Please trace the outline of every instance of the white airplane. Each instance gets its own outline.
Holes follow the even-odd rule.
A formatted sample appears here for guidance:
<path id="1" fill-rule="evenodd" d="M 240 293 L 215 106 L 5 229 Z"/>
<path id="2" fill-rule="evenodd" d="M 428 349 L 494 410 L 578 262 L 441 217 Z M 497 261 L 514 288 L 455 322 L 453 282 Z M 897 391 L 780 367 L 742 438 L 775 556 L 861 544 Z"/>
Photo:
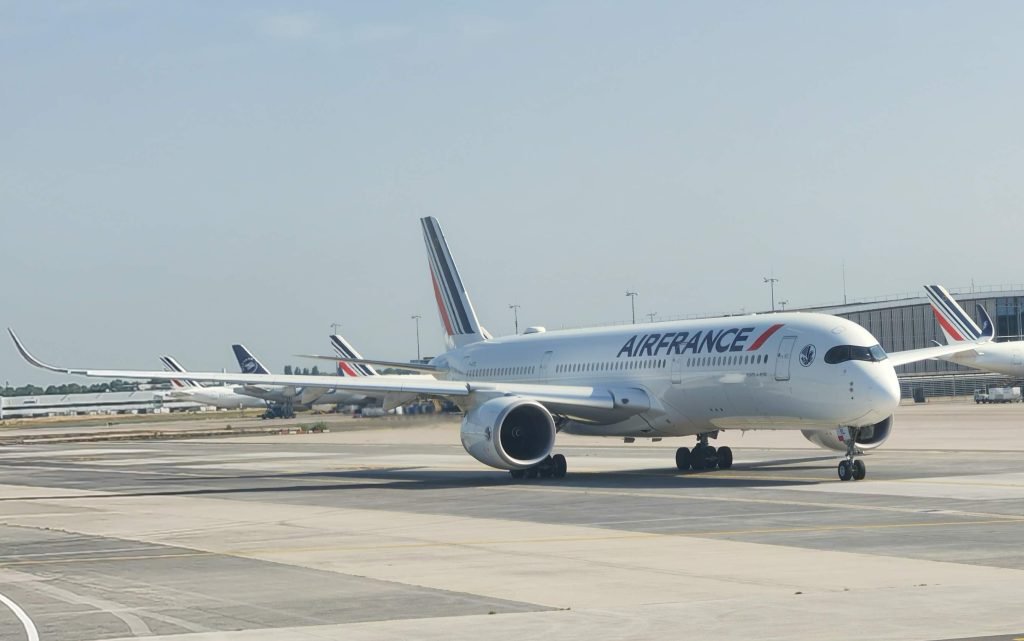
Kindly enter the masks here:
<path id="1" fill-rule="evenodd" d="M 932 285 L 924 287 L 939 325 L 950 346 L 961 345 L 963 350 L 940 358 L 962 365 L 977 369 L 1018 377 L 1024 377 L 1024 342 L 1020 341 L 995 343 L 997 342 L 976 343 L 981 339 L 994 337 L 994 325 L 986 310 L 980 304 L 976 306 L 982 324 L 981 328 L 961 307 L 943 286 Z"/>
<path id="2" fill-rule="evenodd" d="M 239 393 L 281 405 L 285 415 L 292 414 L 294 408 L 309 409 L 315 404 L 327 405 L 352 404 L 364 405 L 373 400 L 362 394 L 342 389 L 335 389 L 317 386 L 271 385 L 250 385 L 237 388 Z M 272 373 L 243 345 L 237 344 L 232 346 L 242 372 L 247 373 L 268 375 Z M 370 365 L 352 365 L 336 357 L 332 360 L 338 361 L 340 375 L 353 377 L 376 376 L 377 372 Z M 340 358 L 362 359 L 358 353 L 341 335 L 330 335 L 331 343 Z"/>
<path id="3" fill-rule="evenodd" d="M 262 408 L 267 405 L 258 399 L 238 393 L 234 385 L 220 385 L 204 387 L 194 380 L 186 378 L 170 379 L 173 389 L 164 396 L 178 400 L 190 400 L 221 409 Z M 167 371 L 179 373 L 188 373 L 172 356 L 161 356 L 160 359 Z"/>
<path id="4" fill-rule="evenodd" d="M 697 437 L 695 448 L 678 447 L 675 458 L 679 470 L 732 467 L 732 449 L 708 444 L 722 430 L 798 430 L 820 447 L 846 452 L 837 469 L 840 480 L 863 479 L 867 470 L 857 455 L 882 444 L 892 431 L 892 417 L 901 397 L 894 366 L 962 351 L 964 347 L 939 346 L 887 355 L 867 329 L 843 318 L 817 313 L 780 313 L 551 332 L 541 331 L 494 339 L 481 327 L 437 221 L 433 217 L 421 220 L 437 303 L 449 350 L 432 360 L 429 367 L 442 378 L 381 376 L 336 380 L 310 376 L 208 373 L 191 373 L 196 380 L 227 383 L 338 387 L 369 394 L 394 393 L 448 398 L 465 410 L 460 439 L 467 452 L 483 464 L 510 471 L 513 477 L 564 476 L 567 468 L 565 456 L 552 453 L 557 433 L 626 437 Z M 11 336 L 24 359 L 38 367 L 63 373 L 106 378 L 169 378 L 160 372 L 63 368 L 49 365 L 32 356 L 12 331 Z"/>

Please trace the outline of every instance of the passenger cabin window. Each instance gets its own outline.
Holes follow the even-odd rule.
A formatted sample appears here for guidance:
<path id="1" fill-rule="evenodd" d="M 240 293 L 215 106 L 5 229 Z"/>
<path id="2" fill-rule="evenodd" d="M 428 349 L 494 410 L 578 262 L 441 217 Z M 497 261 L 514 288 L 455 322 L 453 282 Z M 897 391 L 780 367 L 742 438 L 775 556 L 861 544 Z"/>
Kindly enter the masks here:
<path id="1" fill-rule="evenodd" d="M 868 347 L 849 345 L 844 345 L 836 346 L 828 350 L 824 358 L 825 362 L 829 364 L 837 364 L 851 360 L 856 360 L 874 362 L 885 360 L 887 356 L 885 352 L 878 344 Z"/>

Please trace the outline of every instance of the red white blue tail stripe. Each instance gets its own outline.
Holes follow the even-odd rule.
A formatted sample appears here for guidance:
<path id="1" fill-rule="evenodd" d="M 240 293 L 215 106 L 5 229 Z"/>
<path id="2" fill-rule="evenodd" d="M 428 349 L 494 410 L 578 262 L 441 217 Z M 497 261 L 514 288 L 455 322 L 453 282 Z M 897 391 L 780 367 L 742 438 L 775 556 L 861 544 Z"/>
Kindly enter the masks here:
<path id="1" fill-rule="evenodd" d="M 438 222 L 434 217 L 426 217 L 421 220 L 431 273 L 433 289 L 444 329 L 452 344 L 459 346 L 486 339 L 487 335 L 481 328 L 474 310 L 465 289 Z M 472 340 L 464 339 L 472 336 Z"/>
<path id="2" fill-rule="evenodd" d="M 177 372 L 186 372 L 185 368 L 172 357 L 167 355 L 159 357 L 166 371 Z M 186 379 L 175 379 L 171 381 L 172 386 L 178 388 L 192 388 L 201 387 L 199 383 L 195 381 Z"/>
<path id="3" fill-rule="evenodd" d="M 339 374 L 345 376 L 357 377 L 364 376 L 374 376 L 378 375 L 375 369 L 371 366 L 367 364 L 339 361 L 338 366 Z M 338 356 L 348 359 L 353 359 L 362 360 L 362 356 L 340 335 L 331 335 L 330 339 L 333 347 Z"/>
<path id="4" fill-rule="evenodd" d="M 930 302 L 937 321 L 948 341 L 953 342 L 975 341 L 985 338 L 991 338 L 994 333 L 994 328 L 986 311 L 979 304 L 978 309 L 983 319 L 984 329 L 980 328 L 975 322 L 956 302 L 945 288 L 939 285 L 925 286 L 925 290 Z"/>

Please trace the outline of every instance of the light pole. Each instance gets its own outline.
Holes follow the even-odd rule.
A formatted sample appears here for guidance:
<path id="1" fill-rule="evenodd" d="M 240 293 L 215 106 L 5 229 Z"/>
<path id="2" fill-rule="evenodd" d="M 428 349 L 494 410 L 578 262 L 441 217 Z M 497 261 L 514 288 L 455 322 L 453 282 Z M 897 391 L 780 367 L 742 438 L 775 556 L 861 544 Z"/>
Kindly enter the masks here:
<path id="1" fill-rule="evenodd" d="M 626 296 L 631 298 L 632 323 L 634 324 L 636 323 L 635 310 L 635 297 L 639 294 L 636 292 L 627 291 L 625 294 Z"/>
<path id="2" fill-rule="evenodd" d="M 771 292 L 771 311 L 774 312 L 775 310 L 774 285 L 775 283 L 779 282 L 779 279 L 774 277 L 763 277 L 764 282 L 770 284 Z"/>
<path id="3" fill-rule="evenodd" d="M 509 304 L 508 307 L 514 311 L 515 334 L 518 334 L 518 310 L 521 306 L 518 304 Z"/>
<path id="4" fill-rule="evenodd" d="M 785 306 L 788 304 L 788 300 L 780 300 L 779 303 L 780 307 L 783 312 L 785 310 Z"/>
<path id="5" fill-rule="evenodd" d="M 343 324 L 334 322 L 329 325 L 332 327 L 332 333 L 334 334 L 338 334 L 338 329 Z"/>
<path id="6" fill-rule="evenodd" d="M 656 316 L 657 316 L 657 312 L 652 312 L 646 314 L 649 318 L 649 322 L 653 323 Z"/>
<path id="7" fill-rule="evenodd" d="M 415 321 L 416 335 L 417 361 L 421 360 L 420 346 L 419 325 L 419 320 L 421 319 L 421 315 L 412 315 L 411 318 Z"/>

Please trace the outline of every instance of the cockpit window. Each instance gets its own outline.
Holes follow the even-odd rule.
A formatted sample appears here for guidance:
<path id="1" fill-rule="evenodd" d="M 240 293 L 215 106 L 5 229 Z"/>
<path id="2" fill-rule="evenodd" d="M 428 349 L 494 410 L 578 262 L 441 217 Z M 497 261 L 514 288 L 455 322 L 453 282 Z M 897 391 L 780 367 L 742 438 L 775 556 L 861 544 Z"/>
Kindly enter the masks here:
<path id="1" fill-rule="evenodd" d="M 857 360 L 875 362 L 884 360 L 888 357 L 882 347 L 878 344 L 868 347 L 849 345 L 844 345 L 836 346 L 828 350 L 824 359 L 827 364 L 836 364 L 851 360 Z"/>

